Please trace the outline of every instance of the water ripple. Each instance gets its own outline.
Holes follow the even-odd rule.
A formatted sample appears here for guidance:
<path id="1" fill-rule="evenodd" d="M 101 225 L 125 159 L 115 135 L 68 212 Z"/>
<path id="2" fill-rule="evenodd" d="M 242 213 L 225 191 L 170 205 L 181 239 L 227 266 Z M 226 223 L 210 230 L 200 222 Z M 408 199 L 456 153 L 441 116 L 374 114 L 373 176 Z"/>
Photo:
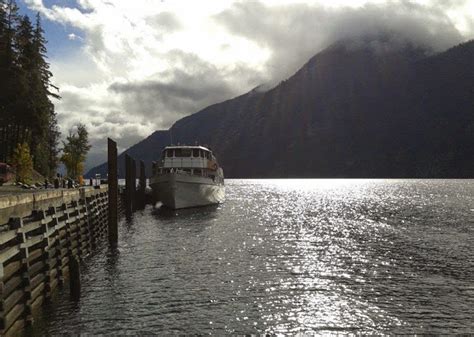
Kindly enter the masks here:
<path id="1" fill-rule="evenodd" d="M 83 293 L 78 303 L 71 302 L 64 289 L 44 311 L 31 334 L 40 335 L 71 333 L 111 334 L 196 333 L 433 333 L 474 333 L 474 227 L 474 180 L 227 180 L 227 202 L 217 207 L 171 212 L 149 208 L 135 214 L 132 223 L 121 222 L 119 250 L 111 253 L 105 246 L 82 266 Z"/>

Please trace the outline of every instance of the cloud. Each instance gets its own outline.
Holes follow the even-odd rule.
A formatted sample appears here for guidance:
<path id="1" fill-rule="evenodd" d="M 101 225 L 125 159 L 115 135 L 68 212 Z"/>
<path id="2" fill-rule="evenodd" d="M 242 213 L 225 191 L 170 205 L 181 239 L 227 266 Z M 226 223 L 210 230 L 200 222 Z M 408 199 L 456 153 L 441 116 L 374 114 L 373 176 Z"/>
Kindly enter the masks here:
<path id="1" fill-rule="evenodd" d="M 240 91 L 236 84 L 243 82 L 247 85 L 255 86 L 264 81 L 263 77 L 256 76 L 251 69 L 239 64 L 229 67 L 219 67 L 203 60 L 196 55 L 176 50 L 172 50 L 164 56 L 174 63 L 174 68 L 152 75 L 148 80 L 132 82 L 116 82 L 110 85 L 109 90 L 122 95 L 122 99 L 126 110 L 136 115 L 140 115 L 148 119 L 152 119 L 163 128 L 168 128 L 179 118 L 200 110 L 209 105 L 231 98 Z"/>
<path id="2" fill-rule="evenodd" d="M 267 69 L 274 81 L 279 81 L 289 76 L 316 53 L 338 40 L 366 36 L 372 34 L 389 33 L 399 39 L 408 41 L 422 47 L 437 51 L 443 50 L 466 39 L 456 28 L 453 22 L 445 13 L 445 3 L 442 8 L 435 5 L 421 5 L 408 1 L 389 2 L 381 4 L 366 4 L 360 7 L 327 8 L 321 5 L 297 4 L 290 4 L 279 6 L 272 6 L 266 5 L 262 2 L 253 1 L 247 3 L 237 2 L 230 8 L 213 17 L 231 33 L 256 42 L 259 46 L 272 50 L 272 56 L 266 64 Z"/>
<path id="3" fill-rule="evenodd" d="M 79 39 L 80 40 L 84 40 L 81 37 L 73 33 L 69 33 L 71 34 L 68 34 L 68 39 L 71 40 L 75 40 Z"/>
<path id="4" fill-rule="evenodd" d="M 178 30 L 182 28 L 182 26 L 178 18 L 175 14 L 168 12 L 161 12 L 161 13 L 151 16 L 146 19 L 147 23 L 161 32 L 173 32 Z"/>
<path id="5" fill-rule="evenodd" d="M 81 88 L 74 86 L 63 85 L 61 89 L 61 100 L 56 103 L 56 110 L 58 113 L 58 121 L 65 136 L 75 125 L 80 123 L 85 124 L 89 132 L 89 138 L 92 148 L 88 157 L 87 163 L 90 167 L 100 163 L 104 159 L 107 137 L 111 137 L 117 141 L 119 145 L 119 149 L 122 150 L 136 143 L 150 134 L 155 130 L 156 125 L 149 120 L 144 119 L 142 116 L 135 116 L 123 108 L 120 96 L 110 95 L 107 83 L 100 83 Z"/>
<path id="6" fill-rule="evenodd" d="M 244 93 L 261 84 L 271 85 L 288 77 L 316 53 L 339 39 L 352 37 L 380 31 L 390 32 L 437 51 L 473 37 L 473 1 L 437 0 L 410 1 L 406 0 L 351 0 L 314 1 L 272 0 L 250 1 L 228 0 L 217 1 L 91 0 L 62 1 L 47 7 L 42 0 L 24 0 L 31 9 L 38 11 L 47 19 L 73 29 L 73 33 L 65 37 L 65 43 L 80 45 L 74 52 L 68 49 L 68 54 L 56 55 L 51 61 L 54 84 L 60 88 L 62 99 L 55 104 L 63 134 L 80 121 L 89 128 L 93 148 L 87 162 L 88 167 L 105 158 L 106 136 L 114 137 L 122 149 L 129 147 L 158 129 L 167 128 L 180 118 L 212 104 Z"/>

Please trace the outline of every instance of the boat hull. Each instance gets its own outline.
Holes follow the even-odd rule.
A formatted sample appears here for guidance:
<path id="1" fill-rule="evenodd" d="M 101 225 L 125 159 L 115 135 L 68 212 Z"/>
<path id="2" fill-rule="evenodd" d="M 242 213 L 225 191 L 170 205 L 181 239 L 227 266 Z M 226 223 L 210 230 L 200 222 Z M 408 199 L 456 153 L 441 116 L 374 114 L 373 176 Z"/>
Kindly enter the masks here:
<path id="1" fill-rule="evenodd" d="M 217 204 L 223 202 L 225 198 L 225 189 L 224 184 L 214 182 L 211 178 L 173 173 L 166 174 L 154 177 L 150 181 L 150 187 L 152 188 L 155 201 L 161 201 L 165 207 L 176 209 L 195 207 Z"/>

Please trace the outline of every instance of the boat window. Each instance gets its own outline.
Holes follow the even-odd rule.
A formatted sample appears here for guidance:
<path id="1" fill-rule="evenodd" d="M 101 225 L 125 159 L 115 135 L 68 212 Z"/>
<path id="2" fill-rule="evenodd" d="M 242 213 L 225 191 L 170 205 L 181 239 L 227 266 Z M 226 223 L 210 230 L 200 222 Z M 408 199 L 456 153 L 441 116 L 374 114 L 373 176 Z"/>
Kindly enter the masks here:
<path id="1" fill-rule="evenodd" d="M 200 153 L 199 149 L 193 149 L 193 157 L 200 157 L 200 154 L 199 151 Z"/>
<path id="2" fill-rule="evenodd" d="M 192 153 L 192 149 L 182 149 L 182 156 L 185 157 L 191 157 Z"/>
<path id="3" fill-rule="evenodd" d="M 172 149 L 168 149 L 167 151 L 166 149 L 166 157 L 173 157 L 173 151 Z"/>
<path id="4" fill-rule="evenodd" d="M 175 149 L 175 157 L 191 157 L 192 151 L 193 150 L 184 148 L 182 149 Z"/>

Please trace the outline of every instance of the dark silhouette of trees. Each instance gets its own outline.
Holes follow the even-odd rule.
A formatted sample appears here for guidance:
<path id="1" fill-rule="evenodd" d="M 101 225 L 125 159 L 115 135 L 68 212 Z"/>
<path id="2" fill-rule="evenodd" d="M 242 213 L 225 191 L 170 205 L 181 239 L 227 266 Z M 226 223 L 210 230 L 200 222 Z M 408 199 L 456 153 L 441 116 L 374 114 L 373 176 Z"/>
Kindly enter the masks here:
<path id="1" fill-rule="evenodd" d="M 39 14 L 37 14 L 34 26 L 28 16 L 19 16 L 18 8 L 14 0 L 0 0 L 0 161 L 8 161 L 12 159 L 13 152 L 18 144 L 28 143 L 32 156 L 34 168 L 40 173 L 46 176 L 54 175 L 58 162 L 59 131 L 53 104 L 50 98 L 60 98 L 56 93 L 58 89 L 51 84 L 51 74 L 46 57 L 46 42 Z"/>

